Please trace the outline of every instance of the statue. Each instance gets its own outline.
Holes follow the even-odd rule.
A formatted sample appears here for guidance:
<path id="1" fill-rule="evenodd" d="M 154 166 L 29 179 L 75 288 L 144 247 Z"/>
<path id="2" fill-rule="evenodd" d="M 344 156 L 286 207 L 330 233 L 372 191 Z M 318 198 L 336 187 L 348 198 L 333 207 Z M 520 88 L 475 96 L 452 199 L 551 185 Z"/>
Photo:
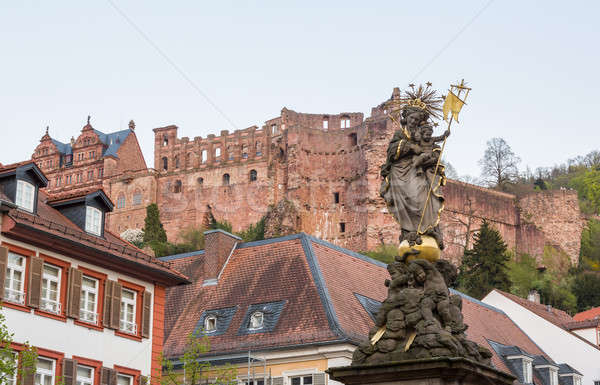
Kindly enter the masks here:
<path id="1" fill-rule="evenodd" d="M 466 338 L 467 325 L 463 323 L 461 295 L 450 293 L 448 288 L 457 278 L 457 268 L 447 261 L 439 259 L 443 245 L 442 236 L 438 225 L 444 200 L 439 190 L 445 180 L 443 165 L 440 165 L 440 157 L 450 132 L 451 120 L 456 120 L 464 102 L 460 99 L 461 91 L 470 91 L 462 82 L 449 90 L 443 106 L 444 120 L 452 113 L 446 130 L 441 136 L 433 137 L 433 127 L 437 125 L 430 120 L 439 116 L 441 100 L 430 87 L 431 83 L 406 92 L 404 99 L 396 88 L 387 106 L 399 107 L 389 113 L 393 121 L 400 124 L 388 146 L 386 162 L 381 169 L 383 179 L 380 192 L 393 216 L 399 223 L 401 228 L 399 254 L 387 268 L 391 278 L 385 281 L 388 293 L 375 318 L 375 326 L 370 330 L 369 339 L 355 350 L 352 365 L 368 364 L 436 357 L 464 357 L 487 365 L 491 364 L 491 352 Z M 401 117 L 399 122 L 394 118 L 396 114 Z"/>

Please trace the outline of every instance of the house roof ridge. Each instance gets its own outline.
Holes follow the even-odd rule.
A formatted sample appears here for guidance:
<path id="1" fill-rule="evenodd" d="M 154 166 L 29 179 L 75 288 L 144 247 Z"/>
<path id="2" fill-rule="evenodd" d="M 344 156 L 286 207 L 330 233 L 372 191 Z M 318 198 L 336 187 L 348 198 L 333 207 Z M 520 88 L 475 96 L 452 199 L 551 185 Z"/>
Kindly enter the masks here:
<path id="1" fill-rule="evenodd" d="M 302 233 L 306 235 L 310 240 L 314 242 L 333 249 L 337 251 L 341 252 L 345 254 L 362 260 L 373 264 L 377 266 L 386 268 L 387 264 L 362 254 L 342 247 L 308 234 Z"/>

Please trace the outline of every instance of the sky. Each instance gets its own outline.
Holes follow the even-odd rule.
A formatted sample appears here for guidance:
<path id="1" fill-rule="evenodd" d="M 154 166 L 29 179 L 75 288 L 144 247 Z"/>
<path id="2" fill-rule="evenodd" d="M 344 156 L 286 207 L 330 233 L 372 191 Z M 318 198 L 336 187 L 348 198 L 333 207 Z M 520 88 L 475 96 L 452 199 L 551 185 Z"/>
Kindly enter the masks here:
<path id="1" fill-rule="evenodd" d="M 370 109 L 390 97 L 393 87 L 407 88 L 408 84 L 430 82 L 445 95 L 450 84 L 464 78 L 473 89 L 447 144 L 445 156 L 461 175 L 480 176 L 480 160 L 490 137 L 503 137 L 522 160 L 520 169 L 554 165 L 600 148 L 600 126 L 593 114 L 599 110 L 600 30 L 597 26 L 600 3 L 593 1 L 409 1 L 150 1 L 114 0 L 41 2 L 25 0 L 0 4 L 0 129 L 1 135 L 0 160 L 3 164 L 29 159 L 48 125 L 52 137 L 65 142 L 78 135 L 89 113 L 93 127 L 105 133 L 125 129 L 132 118 L 136 123 L 136 132 L 149 167 L 153 166 L 153 128 L 173 124 L 179 126 L 179 136 L 202 136 L 254 126 L 279 115 L 283 106 L 299 112 L 318 113 L 363 112 L 368 117 Z"/>

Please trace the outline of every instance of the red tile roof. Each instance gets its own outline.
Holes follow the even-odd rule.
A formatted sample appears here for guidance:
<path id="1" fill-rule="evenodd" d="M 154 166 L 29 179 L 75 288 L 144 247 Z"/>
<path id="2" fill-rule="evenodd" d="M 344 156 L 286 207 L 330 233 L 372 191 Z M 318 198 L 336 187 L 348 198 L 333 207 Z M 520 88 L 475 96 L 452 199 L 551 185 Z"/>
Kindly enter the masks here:
<path id="1" fill-rule="evenodd" d="M 19 167 L 30 164 L 35 162 L 32 160 L 26 160 L 28 161 L 23 161 L 15 163 L 0 166 L 0 173 L 2 173 L 15 170 Z"/>
<path id="2" fill-rule="evenodd" d="M 48 197 L 47 203 L 52 205 L 60 202 L 67 201 L 72 199 L 84 197 L 91 193 L 98 191 L 102 191 L 106 197 L 109 201 L 110 199 L 103 189 L 96 186 L 91 186 L 91 187 L 75 190 L 70 190 L 62 192 L 57 193 L 53 193 L 50 195 Z"/>
<path id="3" fill-rule="evenodd" d="M 356 344 L 367 336 L 369 330 L 374 324 L 372 318 L 357 299 L 355 293 L 380 301 L 385 299 L 387 292 L 384 282 L 389 276 L 384 264 L 304 234 L 238 245 L 215 286 L 202 286 L 203 252 L 170 257 L 172 266 L 190 277 L 195 283 L 186 286 L 169 288 L 167 293 L 165 330 L 170 331 L 165 337 L 165 356 L 175 357 L 181 354 L 187 336 L 192 332 L 204 311 L 237 306 L 237 311 L 225 334 L 210 337 L 212 355 L 240 352 L 251 347 L 256 350 L 293 345 L 341 341 L 344 336 L 348 342 Z M 508 345 L 515 345 L 533 355 L 547 355 L 502 311 L 463 295 L 463 313 L 469 328 L 467 332 L 469 338 L 492 350 L 489 340 Z M 279 300 L 287 301 L 278 323 L 273 332 L 239 336 L 238 331 L 248 305 Z M 494 353 L 493 362 L 498 369 L 509 372 L 502 359 Z"/>
<path id="4" fill-rule="evenodd" d="M 573 320 L 578 321 L 580 321 L 592 319 L 599 317 L 600 317 L 600 307 L 596 307 L 591 309 L 578 313 L 573 316 Z"/>

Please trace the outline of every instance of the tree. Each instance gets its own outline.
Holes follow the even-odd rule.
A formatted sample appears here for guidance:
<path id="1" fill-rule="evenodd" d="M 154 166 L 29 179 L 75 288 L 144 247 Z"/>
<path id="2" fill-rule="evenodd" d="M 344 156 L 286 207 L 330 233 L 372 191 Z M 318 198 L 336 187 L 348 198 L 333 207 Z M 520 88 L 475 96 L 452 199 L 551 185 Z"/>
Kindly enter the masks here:
<path id="1" fill-rule="evenodd" d="M 156 374 L 160 381 L 161 385 L 200 385 L 202 381 L 208 383 L 209 376 L 217 379 L 209 381 L 211 384 L 220 385 L 231 385 L 236 384 L 236 369 L 231 365 L 227 365 L 215 368 L 207 361 L 205 356 L 210 350 L 210 342 L 203 330 L 199 329 L 190 334 L 187 339 L 184 349 L 183 354 L 179 359 L 181 363 L 181 369 L 185 376 L 178 372 L 176 372 L 172 361 L 163 356 L 162 359 L 162 365 L 163 371 Z"/>
<path id="2" fill-rule="evenodd" d="M 459 283 L 460 288 L 467 294 L 479 299 L 495 288 L 506 291 L 510 289 L 511 283 L 507 271 L 506 263 L 511 259 L 507 251 L 507 247 L 498 231 L 490 226 L 488 222 L 484 221 L 481 226 L 478 233 L 474 235 L 474 242 L 473 249 L 466 251 L 460 268 Z"/>
<path id="3" fill-rule="evenodd" d="M 501 190 L 505 190 L 507 184 L 514 181 L 518 175 L 518 163 L 520 163 L 520 159 L 512 150 L 503 138 L 493 138 L 487 142 L 487 147 L 482 158 L 479 162 L 482 168 L 482 176 L 489 184 Z"/>
<path id="4" fill-rule="evenodd" d="M 580 261 L 580 266 L 587 270 L 600 271 L 600 221 L 595 219 L 591 219 L 583 230 L 581 236 Z"/>
<path id="5" fill-rule="evenodd" d="M 158 207 L 156 203 L 153 203 L 147 206 L 146 212 L 147 212 L 145 220 L 144 230 L 144 243 L 149 244 L 156 242 L 167 242 L 167 236 L 160 219 L 159 211 Z"/>
<path id="6" fill-rule="evenodd" d="M 473 206 L 473 202 L 470 196 L 467 196 L 464 203 L 464 210 L 462 213 L 449 211 L 446 211 L 448 218 L 443 225 L 448 230 L 452 229 L 455 235 L 454 237 L 448 237 L 448 243 L 462 247 L 463 251 L 463 255 L 469 248 L 471 239 L 473 236 L 479 229 L 476 225 L 478 220 L 477 218 L 478 214 L 476 209 Z M 459 228 L 458 232 L 455 231 Z"/>
<path id="7" fill-rule="evenodd" d="M 398 254 L 398 246 L 391 244 L 380 244 L 374 250 L 361 252 L 362 254 L 379 261 L 385 263 L 389 264 L 394 262 L 395 258 Z"/>
<path id="8" fill-rule="evenodd" d="M 583 311 L 593 307 L 600 306 L 600 277 L 597 273 L 587 272 L 582 272 L 575 277 L 573 284 L 573 292 L 577 298 L 577 311 Z"/>
<path id="9" fill-rule="evenodd" d="M 6 319 L 4 314 L 0 313 L 0 384 L 7 384 L 9 379 L 13 379 L 18 376 L 31 375 L 35 369 L 35 363 L 37 359 L 37 354 L 36 349 L 32 347 L 27 343 L 24 344 L 24 349 L 19 354 L 19 365 L 17 362 L 15 352 L 11 347 L 13 340 L 13 334 L 9 332 L 8 328 L 6 324 Z"/>

